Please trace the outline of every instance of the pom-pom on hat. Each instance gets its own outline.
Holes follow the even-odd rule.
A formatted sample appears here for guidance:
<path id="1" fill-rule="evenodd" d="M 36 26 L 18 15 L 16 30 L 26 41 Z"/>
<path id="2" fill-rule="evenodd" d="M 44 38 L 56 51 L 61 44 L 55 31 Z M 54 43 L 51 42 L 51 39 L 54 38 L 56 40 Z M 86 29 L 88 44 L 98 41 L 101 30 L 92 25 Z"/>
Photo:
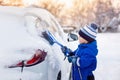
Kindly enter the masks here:
<path id="1" fill-rule="evenodd" d="M 89 42 L 91 42 L 95 40 L 97 34 L 97 30 L 98 28 L 96 24 L 94 23 L 89 24 L 91 25 L 86 25 L 82 28 L 80 29 L 79 34 L 80 36 Z"/>

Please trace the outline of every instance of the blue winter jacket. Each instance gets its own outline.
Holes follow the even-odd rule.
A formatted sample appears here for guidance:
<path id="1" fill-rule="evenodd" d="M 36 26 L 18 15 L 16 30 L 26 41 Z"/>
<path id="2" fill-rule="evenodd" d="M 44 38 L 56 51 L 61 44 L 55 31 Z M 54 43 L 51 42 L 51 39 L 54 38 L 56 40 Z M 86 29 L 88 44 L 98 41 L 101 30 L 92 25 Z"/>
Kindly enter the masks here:
<path id="1" fill-rule="evenodd" d="M 93 72 L 96 68 L 97 60 L 96 61 L 96 56 L 98 52 L 97 45 L 96 41 L 93 41 L 93 42 L 86 44 L 79 44 L 78 47 L 73 53 L 74 54 L 77 56 L 77 62 L 74 64 L 72 64 L 72 76 L 73 80 L 87 80 L 87 76 L 92 75 L 92 70 Z"/>

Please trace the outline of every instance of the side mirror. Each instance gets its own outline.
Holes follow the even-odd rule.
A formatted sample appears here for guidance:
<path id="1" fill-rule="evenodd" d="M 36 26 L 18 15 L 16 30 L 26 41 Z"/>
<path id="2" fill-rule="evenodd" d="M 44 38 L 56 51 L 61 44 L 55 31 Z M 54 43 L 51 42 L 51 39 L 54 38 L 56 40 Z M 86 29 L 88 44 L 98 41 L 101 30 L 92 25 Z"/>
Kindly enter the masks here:
<path id="1" fill-rule="evenodd" d="M 69 33 L 68 36 L 67 41 L 69 42 L 78 40 L 78 36 L 77 35 L 73 33 Z"/>

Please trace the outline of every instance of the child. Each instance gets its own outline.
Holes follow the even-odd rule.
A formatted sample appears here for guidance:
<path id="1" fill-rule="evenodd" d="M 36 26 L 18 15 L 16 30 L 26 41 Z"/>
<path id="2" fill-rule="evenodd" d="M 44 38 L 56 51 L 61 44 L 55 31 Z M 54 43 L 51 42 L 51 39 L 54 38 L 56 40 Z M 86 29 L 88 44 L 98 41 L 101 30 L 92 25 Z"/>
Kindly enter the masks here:
<path id="1" fill-rule="evenodd" d="M 79 40 L 80 44 L 79 44 L 77 49 L 75 51 L 71 52 L 71 50 L 66 47 L 61 48 L 63 53 L 68 57 L 68 61 L 71 63 L 72 61 L 72 80 L 95 80 L 92 71 L 94 71 L 96 68 L 97 61 L 96 56 L 98 52 L 97 45 L 97 41 L 95 40 L 97 32 L 97 25 L 93 23 L 92 24 L 84 26 L 84 27 L 80 29 L 79 34 Z M 69 54 L 68 52 L 69 50 Z"/>

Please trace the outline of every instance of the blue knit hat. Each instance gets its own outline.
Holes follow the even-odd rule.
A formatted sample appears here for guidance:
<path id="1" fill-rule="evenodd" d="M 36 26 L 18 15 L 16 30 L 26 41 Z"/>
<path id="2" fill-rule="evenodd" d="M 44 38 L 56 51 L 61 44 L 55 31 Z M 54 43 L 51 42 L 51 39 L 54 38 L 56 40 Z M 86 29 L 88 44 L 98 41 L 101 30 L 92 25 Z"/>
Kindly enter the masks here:
<path id="1" fill-rule="evenodd" d="M 91 42 L 95 40 L 97 34 L 97 30 L 98 28 L 96 24 L 94 23 L 89 24 L 91 25 L 86 25 L 82 28 L 80 29 L 79 34 L 80 36 L 89 42 Z"/>

